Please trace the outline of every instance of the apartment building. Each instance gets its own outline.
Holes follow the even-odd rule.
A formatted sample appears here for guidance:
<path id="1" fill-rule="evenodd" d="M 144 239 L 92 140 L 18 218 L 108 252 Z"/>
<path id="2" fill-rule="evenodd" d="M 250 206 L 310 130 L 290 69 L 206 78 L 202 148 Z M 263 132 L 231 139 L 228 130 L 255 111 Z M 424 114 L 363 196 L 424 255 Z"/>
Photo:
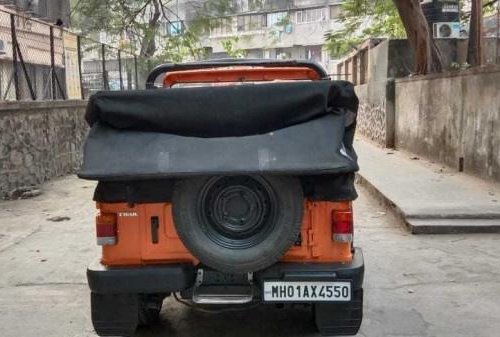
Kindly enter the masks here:
<path id="1" fill-rule="evenodd" d="M 343 0 L 233 0 L 231 14 L 212 20 L 212 27 L 201 40 L 201 44 L 207 51 L 208 58 L 221 58 L 230 56 L 224 46 L 225 41 L 230 41 L 234 48 L 243 51 L 247 58 L 293 59 L 306 59 L 318 62 L 331 72 L 336 68 L 337 60 L 331 59 L 328 52 L 324 46 L 324 37 L 327 32 L 340 29 L 342 25 L 339 20 Z M 190 19 L 195 15 L 193 10 L 200 1 L 183 1 L 174 8 L 175 13 L 165 29 L 168 34 L 175 34 L 189 24 Z"/>
<path id="2" fill-rule="evenodd" d="M 27 15 L 32 16 L 52 24 L 59 24 L 57 25 L 68 27 L 70 22 L 70 0 L 0 0 L 0 8 L 4 7 L 4 8 L 23 12 Z"/>
<path id="3" fill-rule="evenodd" d="M 239 0 L 237 12 L 234 16 L 218 19 L 222 22 L 211 30 L 209 35 L 203 41 L 203 45 L 211 51 L 211 57 L 221 57 L 226 55 L 222 41 L 238 36 L 235 47 L 246 52 L 247 57 L 281 59 L 307 59 L 321 63 L 328 69 L 332 69 L 336 62 L 330 59 L 329 55 L 324 45 L 324 35 L 329 31 L 338 29 L 342 27 L 338 19 L 341 12 L 341 1 L 329 0 L 302 0 L 280 1 L 264 1 L 261 8 L 253 5 L 253 0 Z"/>
<path id="4" fill-rule="evenodd" d="M 66 86 L 66 76 L 65 69 L 71 60 L 68 50 L 64 49 L 69 47 L 69 40 L 74 40 L 60 29 L 53 29 L 53 58 L 54 68 L 52 68 L 50 33 L 50 26 L 46 23 L 55 23 L 65 17 L 69 18 L 69 0 L 56 1 L 60 4 L 67 3 L 66 10 L 62 7 L 54 8 L 55 0 L 48 5 L 49 0 L 44 1 L 0 0 L 0 101 L 19 99 L 30 99 L 34 96 L 38 99 L 52 98 L 52 72 L 56 74 L 61 89 L 56 89 L 58 98 Z M 14 28 L 19 49 L 16 53 L 16 67 L 13 66 L 13 59 L 14 44 L 12 28 Z M 16 84 L 18 89 L 16 94 Z"/>

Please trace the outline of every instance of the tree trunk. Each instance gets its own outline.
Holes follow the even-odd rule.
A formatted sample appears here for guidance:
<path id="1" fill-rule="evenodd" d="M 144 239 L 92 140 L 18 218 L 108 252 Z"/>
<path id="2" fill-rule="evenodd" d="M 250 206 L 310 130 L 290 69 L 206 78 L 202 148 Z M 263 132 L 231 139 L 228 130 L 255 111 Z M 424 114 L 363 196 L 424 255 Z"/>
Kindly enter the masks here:
<path id="1" fill-rule="evenodd" d="M 145 30 L 144 36 L 142 40 L 140 51 L 140 57 L 149 57 L 153 56 L 156 51 L 156 43 L 155 39 L 157 31 L 159 28 L 159 21 L 161 13 L 161 3 L 157 0 L 152 0 L 154 11 L 148 23 L 148 27 Z"/>
<path id="2" fill-rule="evenodd" d="M 468 63 L 474 66 L 482 64 L 483 34 L 483 19 L 482 15 L 483 1 L 481 0 L 473 0 L 472 3 L 471 9 L 470 28 L 468 50 Z"/>
<path id="3" fill-rule="evenodd" d="M 395 5 L 398 10 L 401 19 L 407 34 L 409 43 L 414 52 L 415 65 L 417 74 L 426 74 L 432 72 L 438 72 L 442 70 L 442 64 L 440 52 L 435 43 L 420 4 L 420 0 L 394 0 Z"/>

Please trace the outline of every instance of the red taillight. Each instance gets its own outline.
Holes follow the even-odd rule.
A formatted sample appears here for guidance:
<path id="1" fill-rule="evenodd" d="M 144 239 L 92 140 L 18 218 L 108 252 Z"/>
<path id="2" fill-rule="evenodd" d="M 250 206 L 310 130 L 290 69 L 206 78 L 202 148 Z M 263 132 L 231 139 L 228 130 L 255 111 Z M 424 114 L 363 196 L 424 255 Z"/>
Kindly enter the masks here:
<path id="1" fill-rule="evenodd" d="M 103 214 L 99 214 L 96 218 L 96 227 L 97 245 L 115 245 L 117 242 L 117 227 L 116 214 L 107 213 Z"/>
<path id="2" fill-rule="evenodd" d="M 352 242 L 353 238 L 353 215 L 351 210 L 344 211 L 340 211 L 334 210 L 332 213 L 332 230 L 333 240 L 343 242 Z"/>

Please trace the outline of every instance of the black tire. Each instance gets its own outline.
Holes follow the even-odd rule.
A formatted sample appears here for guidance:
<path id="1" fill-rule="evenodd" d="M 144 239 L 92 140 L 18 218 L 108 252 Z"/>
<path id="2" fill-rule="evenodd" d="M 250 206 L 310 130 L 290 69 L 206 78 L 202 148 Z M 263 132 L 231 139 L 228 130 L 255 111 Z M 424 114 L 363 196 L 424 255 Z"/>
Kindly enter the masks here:
<path id="1" fill-rule="evenodd" d="M 138 326 L 145 326 L 153 324 L 157 322 L 162 308 L 162 304 L 165 296 L 158 294 L 143 294 L 139 296 L 138 319 Z"/>
<path id="2" fill-rule="evenodd" d="M 303 194 L 299 179 L 293 177 L 275 176 L 255 176 L 219 176 L 188 178 L 176 183 L 173 194 L 173 218 L 178 235 L 190 252 L 204 264 L 222 272 L 237 274 L 261 270 L 275 263 L 296 241 L 300 231 L 303 211 Z"/>

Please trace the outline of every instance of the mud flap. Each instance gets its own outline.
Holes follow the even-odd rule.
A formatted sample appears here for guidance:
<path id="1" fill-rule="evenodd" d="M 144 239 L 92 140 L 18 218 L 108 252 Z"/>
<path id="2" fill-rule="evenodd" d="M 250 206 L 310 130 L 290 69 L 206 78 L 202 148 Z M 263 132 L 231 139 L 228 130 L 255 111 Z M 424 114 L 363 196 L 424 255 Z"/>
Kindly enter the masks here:
<path id="1" fill-rule="evenodd" d="M 347 303 L 343 303 L 339 302 L 335 303 L 318 303 L 314 304 L 315 323 L 321 335 L 326 336 L 348 336 L 357 334 L 361 325 L 363 313 L 363 288 L 354 291 L 352 301 Z"/>
<path id="2" fill-rule="evenodd" d="M 91 306 L 92 322 L 96 333 L 100 336 L 112 336 L 129 337 L 133 336 L 139 321 L 139 300 L 137 294 L 105 294 L 91 293 Z"/>

